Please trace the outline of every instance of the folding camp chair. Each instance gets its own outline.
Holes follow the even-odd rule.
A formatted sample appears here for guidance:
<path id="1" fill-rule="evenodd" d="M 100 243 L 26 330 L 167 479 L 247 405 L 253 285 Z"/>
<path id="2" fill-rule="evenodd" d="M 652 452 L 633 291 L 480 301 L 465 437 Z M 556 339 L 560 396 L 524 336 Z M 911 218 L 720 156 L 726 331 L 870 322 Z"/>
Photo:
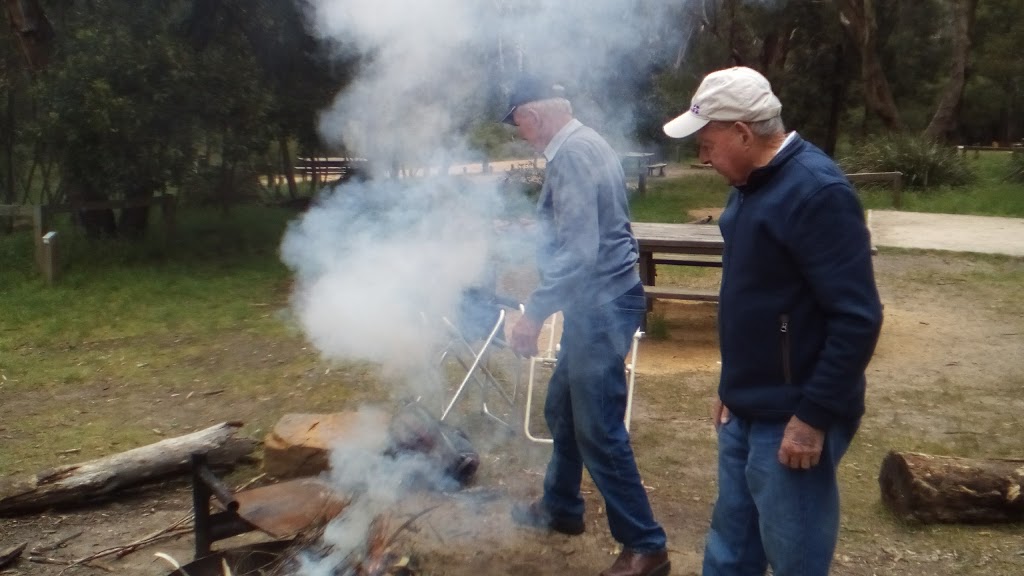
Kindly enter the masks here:
<path id="1" fill-rule="evenodd" d="M 439 366 L 452 357 L 466 370 L 466 374 L 443 410 L 440 420 L 444 421 L 450 414 L 457 401 L 462 397 L 471 381 L 476 382 L 482 391 L 481 410 L 483 414 L 511 429 L 516 428 L 492 412 L 487 405 L 487 393 L 491 390 L 497 391 L 502 400 L 507 404 L 510 411 L 514 411 L 521 370 L 518 360 L 515 364 L 515 375 L 511 395 L 486 366 L 485 359 L 493 348 L 505 348 L 504 328 L 507 309 L 522 309 L 522 305 L 517 301 L 502 297 L 491 291 L 481 288 L 472 288 L 463 293 L 458 312 L 454 320 L 442 316 L 442 320 L 451 338 L 440 354 Z M 478 343 L 477 348 L 471 343 Z"/>
<path id="2" fill-rule="evenodd" d="M 537 379 L 537 366 L 541 365 L 552 369 L 557 362 L 557 356 L 560 347 L 558 343 L 558 324 L 562 314 L 556 313 L 547 320 L 542 331 L 547 333 L 547 347 L 530 359 L 529 372 L 526 393 L 526 404 L 524 410 L 524 422 L 523 427 L 524 433 L 529 440 L 539 443 L 553 443 L 552 439 L 535 436 L 531 433 L 530 426 L 533 389 Z M 628 432 L 631 422 L 631 415 L 635 378 L 635 370 L 638 354 L 639 342 L 645 333 L 638 329 L 633 336 L 629 358 L 624 367 L 627 379 L 627 401 L 624 419 L 625 426 Z"/>

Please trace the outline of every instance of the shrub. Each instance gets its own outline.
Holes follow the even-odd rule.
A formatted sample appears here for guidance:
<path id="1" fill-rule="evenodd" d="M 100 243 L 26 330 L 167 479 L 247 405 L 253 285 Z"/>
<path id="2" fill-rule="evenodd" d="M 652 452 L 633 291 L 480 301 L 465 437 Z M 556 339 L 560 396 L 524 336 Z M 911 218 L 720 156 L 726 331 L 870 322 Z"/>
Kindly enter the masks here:
<path id="1" fill-rule="evenodd" d="M 514 164 L 506 173 L 502 182 L 502 186 L 506 193 L 512 193 L 521 194 L 534 201 L 538 198 L 544 182 L 544 169 L 535 167 L 532 163 Z"/>
<path id="2" fill-rule="evenodd" d="M 890 172 L 897 171 L 903 173 L 903 182 L 906 187 L 925 188 L 944 185 L 955 186 L 967 184 L 972 181 L 973 175 L 964 159 L 953 147 L 917 136 L 895 135 L 869 141 L 856 147 L 850 155 L 841 159 L 839 163 L 847 173 L 862 172 Z"/>

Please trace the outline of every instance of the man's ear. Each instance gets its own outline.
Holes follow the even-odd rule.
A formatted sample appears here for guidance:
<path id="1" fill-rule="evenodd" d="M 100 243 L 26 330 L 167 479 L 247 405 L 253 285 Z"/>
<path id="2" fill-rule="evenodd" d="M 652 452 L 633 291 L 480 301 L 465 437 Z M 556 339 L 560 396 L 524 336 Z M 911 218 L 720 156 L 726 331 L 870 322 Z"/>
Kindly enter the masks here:
<path id="1" fill-rule="evenodd" d="M 733 129 L 739 133 L 742 143 L 749 147 L 755 141 L 755 136 L 748 124 L 741 122 L 735 122 L 733 125 Z"/>

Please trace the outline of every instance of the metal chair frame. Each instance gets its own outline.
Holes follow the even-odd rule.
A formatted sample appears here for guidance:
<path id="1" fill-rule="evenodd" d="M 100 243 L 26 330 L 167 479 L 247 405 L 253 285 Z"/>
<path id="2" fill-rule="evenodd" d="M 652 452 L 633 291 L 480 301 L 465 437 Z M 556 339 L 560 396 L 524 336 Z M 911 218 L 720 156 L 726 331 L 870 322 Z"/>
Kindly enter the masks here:
<path id="1" fill-rule="evenodd" d="M 531 412 L 533 396 L 533 390 L 536 380 L 536 369 L 538 364 L 552 368 L 557 362 L 557 355 L 560 350 L 560 345 L 556 343 L 555 337 L 560 313 L 556 313 L 550 317 L 545 324 L 545 328 L 548 334 L 548 347 L 536 356 L 530 358 L 529 372 L 526 389 L 526 404 L 524 410 L 523 430 L 526 437 L 530 440 L 537 443 L 553 443 L 553 439 L 533 435 L 530 430 Z M 639 343 L 645 333 L 638 328 L 632 338 L 629 360 L 624 367 L 627 377 L 627 400 L 624 421 L 627 432 L 630 428 L 635 382 L 635 375 L 638 355 Z"/>

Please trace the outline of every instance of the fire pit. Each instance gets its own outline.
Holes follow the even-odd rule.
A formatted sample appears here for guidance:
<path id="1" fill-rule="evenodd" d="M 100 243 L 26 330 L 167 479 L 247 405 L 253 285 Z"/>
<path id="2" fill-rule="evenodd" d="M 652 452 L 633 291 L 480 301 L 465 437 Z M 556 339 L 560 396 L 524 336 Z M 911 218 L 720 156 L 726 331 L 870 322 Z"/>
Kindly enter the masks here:
<path id="1" fill-rule="evenodd" d="M 289 548 L 294 545 L 294 541 L 290 539 L 267 542 L 218 551 L 189 563 L 168 574 L 168 576 L 225 576 L 224 566 L 227 565 L 233 576 L 268 576 L 285 574 Z"/>

